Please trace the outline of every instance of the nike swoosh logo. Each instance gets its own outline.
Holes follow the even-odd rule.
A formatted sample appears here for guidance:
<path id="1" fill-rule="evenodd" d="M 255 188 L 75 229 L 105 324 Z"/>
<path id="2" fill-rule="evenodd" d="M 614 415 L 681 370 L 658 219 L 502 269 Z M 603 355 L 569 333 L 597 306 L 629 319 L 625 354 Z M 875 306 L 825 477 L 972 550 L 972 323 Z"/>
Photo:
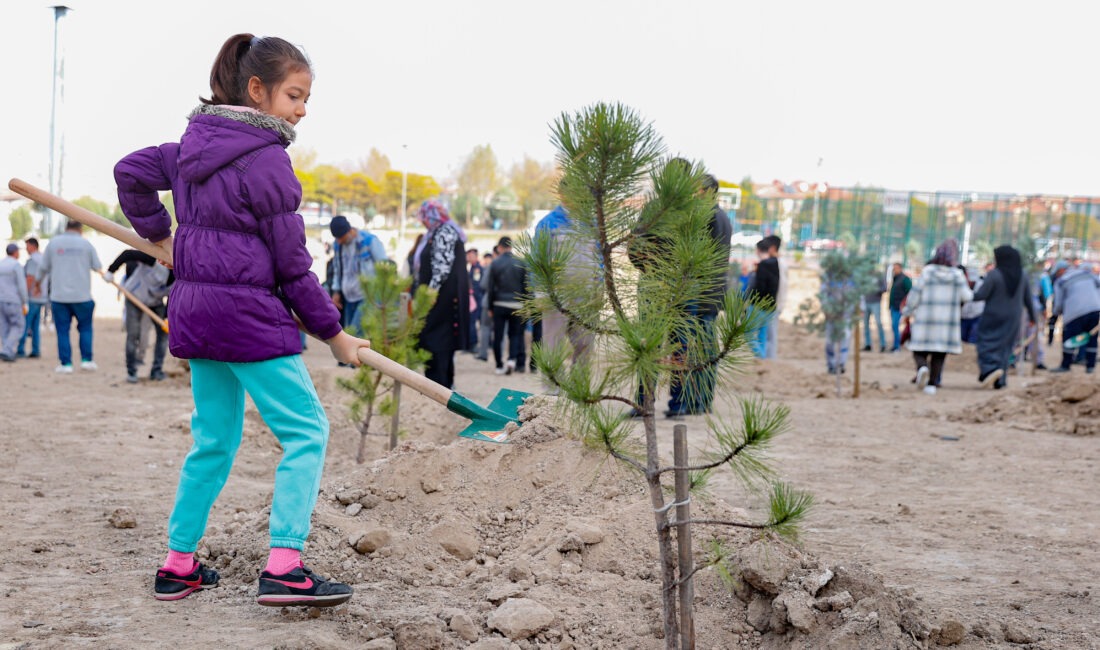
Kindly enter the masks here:
<path id="1" fill-rule="evenodd" d="M 303 582 L 292 582 L 270 578 L 263 578 L 266 580 L 284 585 L 285 586 L 298 589 L 308 589 L 312 587 L 314 583 L 308 576 Z"/>
<path id="2" fill-rule="evenodd" d="M 202 579 L 201 576 L 194 580 L 190 581 L 185 579 L 173 578 L 166 576 L 162 575 L 161 578 L 167 580 L 184 584 L 188 586 L 195 587 L 201 586 Z"/>

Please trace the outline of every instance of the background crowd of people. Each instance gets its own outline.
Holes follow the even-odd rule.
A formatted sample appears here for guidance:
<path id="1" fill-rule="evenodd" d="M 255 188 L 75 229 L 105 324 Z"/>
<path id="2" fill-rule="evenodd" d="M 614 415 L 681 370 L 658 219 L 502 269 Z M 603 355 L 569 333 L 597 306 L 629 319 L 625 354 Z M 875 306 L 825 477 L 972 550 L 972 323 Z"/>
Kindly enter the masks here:
<path id="1" fill-rule="evenodd" d="M 929 395 L 941 388 L 947 355 L 962 353 L 963 344 L 974 344 L 980 370 L 977 379 L 982 387 L 1005 388 L 1009 370 L 1026 360 L 1038 370 L 1047 370 L 1045 348 L 1053 343 L 1058 320 L 1062 322 L 1063 357 L 1051 372 L 1069 372 L 1075 363 L 1084 364 L 1087 374 L 1095 371 L 1100 320 L 1100 274 L 1077 259 L 1048 260 L 1028 270 L 1018 250 L 1008 245 L 994 249 L 994 260 L 980 270 L 960 265 L 958 242 L 948 238 L 913 276 L 897 261 L 877 277 L 860 302 L 865 352 L 900 352 L 905 344 L 914 357 L 914 384 Z M 466 247 L 467 235 L 439 202 L 426 201 L 416 213 L 425 229 L 405 259 L 414 287 L 423 284 L 440 292 L 420 337 L 420 346 L 431 353 L 424 374 L 445 386 L 455 385 L 455 353 L 469 353 L 502 375 L 537 370 L 527 347 L 546 338 L 552 343 L 566 337 L 580 355 L 587 352 L 593 337 L 554 312 L 533 320 L 520 314 L 522 297 L 530 290 L 526 269 L 507 235 L 485 253 Z M 75 320 L 78 335 L 79 369 L 95 371 L 90 272 L 101 272 L 109 283 L 122 268 L 121 286 L 162 319 L 167 319 L 172 273 L 145 253 L 126 249 L 104 270 L 94 247 L 82 235 L 81 224 L 73 222 L 42 251 L 35 237 L 25 241 L 26 261 L 20 264 L 21 246 L 9 243 L 0 262 L 0 362 L 41 356 L 41 331 L 45 316 L 51 314 L 58 334 L 58 373 L 74 372 L 70 330 Z M 356 331 L 364 299 L 358 278 L 372 275 L 376 264 L 393 263 L 379 237 L 337 215 L 329 224 L 333 240 L 324 281 L 345 327 Z M 755 268 L 741 277 L 741 291 L 761 302 L 761 327 L 750 342 L 754 355 L 764 360 L 777 357 L 777 319 L 785 307 L 788 279 L 781 238 L 770 234 L 757 243 Z M 163 380 L 168 337 L 137 305 L 127 301 L 124 312 L 126 381 L 137 384 L 151 334 L 155 337 L 149 379 Z M 705 376 L 686 393 L 696 397 L 688 404 L 679 386 L 673 387 L 668 417 L 708 412 L 711 388 Z M 843 328 L 838 345 L 825 345 L 828 373 L 844 373 L 849 353 L 851 326 L 846 320 L 825 325 Z M 536 225 L 535 236 L 560 237 L 570 232 L 569 215 L 560 205 Z M 712 236 L 729 251 L 729 226 L 716 209 Z M 854 292 L 854 283 L 831 283 L 825 278 L 820 292 Z M 699 308 L 698 319 L 712 322 L 718 310 L 717 303 Z M 577 268 L 587 269 L 585 260 L 575 260 Z M 884 303 L 889 315 L 888 328 L 883 317 Z"/>

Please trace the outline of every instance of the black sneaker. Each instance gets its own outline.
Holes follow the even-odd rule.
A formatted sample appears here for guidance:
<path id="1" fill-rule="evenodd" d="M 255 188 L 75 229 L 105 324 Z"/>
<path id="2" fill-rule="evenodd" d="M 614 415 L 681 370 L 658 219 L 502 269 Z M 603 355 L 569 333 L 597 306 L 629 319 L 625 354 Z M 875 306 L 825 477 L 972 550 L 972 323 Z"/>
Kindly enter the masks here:
<path id="1" fill-rule="evenodd" d="M 161 370 L 157 369 L 150 372 L 150 379 L 153 381 L 162 381 L 166 379 L 166 374 Z"/>
<path id="2" fill-rule="evenodd" d="M 339 582 L 328 580 L 314 573 L 303 565 L 283 575 L 275 575 L 265 571 L 260 574 L 257 603 L 261 605 L 278 607 L 289 606 L 301 606 L 330 607 L 347 602 L 354 592 L 350 586 Z"/>
<path id="3" fill-rule="evenodd" d="M 184 598 L 193 592 L 218 586 L 219 574 L 214 570 L 205 568 L 201 563 L 196 563 L 195 569 L 188 575 L 182 576 L 162 568 L 157 571 L 154 590 L 154 595 L 157 600 L 172 601 Z"/>

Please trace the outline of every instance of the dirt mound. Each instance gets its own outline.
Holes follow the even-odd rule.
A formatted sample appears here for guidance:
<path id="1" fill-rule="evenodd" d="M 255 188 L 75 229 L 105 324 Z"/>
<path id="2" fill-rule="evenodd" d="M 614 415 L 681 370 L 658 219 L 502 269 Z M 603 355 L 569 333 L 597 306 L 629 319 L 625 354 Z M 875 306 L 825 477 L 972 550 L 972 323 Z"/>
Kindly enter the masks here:
<path id="1" fill-rule="evenodd" d="M 508 440 L 512 443 L 529 448 L 537 444 L 551 441 L 563 437 L 564 431 L 558 417 L 557 397 L 543 395 L 535 395 L 526 399 L 518 411 L 520 425 L 509 423 L 504 430 L 509 434 Z"/>
<path id="2" fill-rule="evenodd" d="M 1090 377 L 1071 374 L 1051 377 L 1044 381 L 1033 383 L 1018 391 L 999 393 L 982 405 L 967 408 L 949 417 L 955 421 L 978 423 L 991 423 L 1000 422 L 1015 428 L 1032 431 L 1048 431 L 1078 435 L 1095 435 L 1100 433 L 1100 385 Z"/>
<path id="3" fill-rule="evenodd" d="M 570 439 L 560 437 L 541 443 L 499 446 L 461 440 L 445 446 L 408 442 L 372 465 L 356 469 L 326 485 L 320 496 L 306 559 L 315 570 L 352 582 L 359 593 L 349 606 L 324 614 L 339 619 L 350 642 L 394 637 L 398 648 L 452 648 L 478 641 L 481 648 L 509 647 L 507 637 L 523 648 L 662 648 L 658 572 L 652 510 L 637 474 Z M 915 603 L 883 587 L 880 581 L 862 571 L 824 566 L 788 546 L 753 537 L 748 532 L 696 527 L 696 549 L 707 549 L 714 539 L 737 550 L 737 588 L 728 588 L 711 569 L 697 574 L 697 627 L 700 647 L 916 647 L 938 629 Z M 239 512 L 232 523 L 211 530 L 198 555 L 236 582 L 251 583 L 264 561 L 268 512 Z M 747 515 L 726 505 L 697 498 L 692 509 L 708 517 L 745 520 Z"/>

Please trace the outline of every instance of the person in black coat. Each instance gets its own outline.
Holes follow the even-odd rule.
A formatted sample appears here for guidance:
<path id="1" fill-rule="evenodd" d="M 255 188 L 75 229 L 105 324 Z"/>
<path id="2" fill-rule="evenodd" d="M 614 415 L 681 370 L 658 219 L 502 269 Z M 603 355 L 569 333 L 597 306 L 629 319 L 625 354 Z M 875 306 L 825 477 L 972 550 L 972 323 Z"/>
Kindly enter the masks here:
<path id="1" fill-rule="evenodd" d="M 767 239 L 762 239 L 756 246 L 758 255 L 760 259 L 748 289 L 749 298 L 762 299 L 770 299 L 770 306 L 764 323 L 757 332 L 756 338 L 750 341 L 755 355 L 759 358 L 765 358 L 766 352 L 767 328 L 777 326 L 774 322 L 774 306 L 778 296 L 781 276 L 778 258 L 769 255 L 769 248 Z"/>
<path id="2" fill-rule="evenodd" d="M 527 272 L 523 262 L 515 258 L 512 252 L 512 243 L 510 238 L 504 237 L 497 243 L 501 254 L 493 261 L 488 270 L 487 303 L 494 326 L 493 351 L 497 374 L 510 374 L 514 371 L 524 372 L 526 368 L 525 323 L 518 311 L 522 306 L 521 302 L 527 291 Z M 502 349 L 506 326 L 509 344 L 508 361 L 504 362 Z"/>
<path id="3" fill-rule="evenodd" d="M 467 345 L 470 312 L 469 307 L 470 293 L 464 244 L 465 234 L 450 218 L 445 208 L 436 201 L 424 201 L 417 215 L 428 230 L 413 255 L 414 267 L 413 272 L 414 286 L 425 285 L 438 291 L 437 299 L 426 317 L 426 323 L 420 335 L 420 347 L 432 354 L 425 367 L 425 376 L 451 389 L 454 384 L 454 354 L 456 350 L 465 349 Z"/>

